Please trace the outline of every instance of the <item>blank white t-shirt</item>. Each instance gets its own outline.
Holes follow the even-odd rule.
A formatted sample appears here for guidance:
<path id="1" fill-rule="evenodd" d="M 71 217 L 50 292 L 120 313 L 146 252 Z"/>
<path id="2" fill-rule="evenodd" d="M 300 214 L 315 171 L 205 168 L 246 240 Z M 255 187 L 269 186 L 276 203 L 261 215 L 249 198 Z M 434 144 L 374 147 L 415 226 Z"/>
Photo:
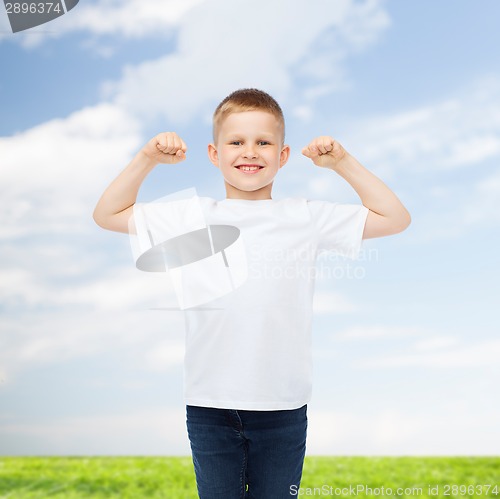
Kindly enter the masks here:
<path id="1" fill-rule="evenodd" d="M 195 200 L 201 206 L 206 223 L 212 225 L 228 225 L 237 227 L 246 256 L 247 276 L 243 283 L 235 289 L 200 306 L 185 309 L 186 327 L 186 345 L 184 367 L 184 396 L 187 405 L 246 410 L 281 410 L 298 408 L 309 402 L 311 395 L 312 368 L 311 345 L 312 305 L 317 254 L 322 251 L 334 251 L 343 256 L 353 259 L 357 258 L 361 249 L 363 229 L 369 210 L 362 205 L 292 198 L 263 200 L 226 199 L 219 201 L 206 197 L 200 197 Z M 190 203 L 178 204 L 174 215 L 139 203 L 134 206 L 134 219 L 139 240 L 146 240 L 148 227 L 154 226 L 163 217 L 161 224 L 171 224 L 174 235 L 182 232 L 182 220 L 187 218 L 179 212 L 179 205 L 189 210 Z"/>

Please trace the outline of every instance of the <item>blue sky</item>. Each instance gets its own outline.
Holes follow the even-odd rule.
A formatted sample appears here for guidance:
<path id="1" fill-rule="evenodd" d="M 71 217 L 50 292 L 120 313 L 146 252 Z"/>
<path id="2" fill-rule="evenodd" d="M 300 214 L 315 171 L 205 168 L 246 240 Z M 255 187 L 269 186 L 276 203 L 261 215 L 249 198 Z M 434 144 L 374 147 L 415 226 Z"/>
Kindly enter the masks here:
<path id="1" fill-rule="evenodd" d="M 139 200 L 148 201 L 193 186 L 201 196 L 225 197 L 222 179 L 206 157 L 211 113 L 219 101 L 235 88 L 257 86 L 275 95 L 284 108 L 292 157 L 274 182 L 273 197 L 299 196 L 350 203 L 361 202 L 351 187 L 331 171 L 320 170 L 300 155 L 300 149 L 317 135 L 332 135 L 395 191 L 412 214 L 411 228 L 396 236 L 366 241 L 360 261 L 319 262 L 322 268 L 332 267 L 337 277 L 317 281 L 314 326 L 314 392 L 309 408 L 308 454 L 344 455 L 486 455 L 500 452 L 498 384 L 500 380 L 499 295 L 500 104 L 499 3 L 458 0 L 406 2 L 374 0 L 247 1 L 205 0 L 87 0 L 57 20 L 24 33 L 10 34 L 5 11 L 0 7 L 0 243 L 0 454 L 189 455 L 182 396 L 183 312 L 153 310 L 177 305 L 168 277 L 142 273 L 134 268 L 127 236 L 101 230 L 92 222 L 91 213 L 102 191 L 149 138 L 160 131 L 176 130 L 188 144 L 188 160 L 177 167 L 161 166 L 152 172 L 141 188 Z"/>

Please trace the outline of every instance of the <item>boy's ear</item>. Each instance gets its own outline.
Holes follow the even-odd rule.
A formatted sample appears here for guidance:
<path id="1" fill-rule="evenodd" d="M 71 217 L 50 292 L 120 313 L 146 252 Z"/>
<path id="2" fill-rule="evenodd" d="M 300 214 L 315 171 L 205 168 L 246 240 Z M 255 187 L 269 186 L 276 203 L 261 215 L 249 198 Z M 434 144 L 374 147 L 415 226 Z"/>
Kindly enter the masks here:
<path id="1" fill-rule="evenodd" d="M 280 155 L 280 168 L 286 164 L 290 156 L 290 146 L 286 145 L 282 148 Z"/>
<path id="2" fill-rule="evenodd" d="M 208 147 L 208 155 L 211 162 L 217 167 L 219 167 L 219 163 L 218 152 L 216 146 L 213 144 L 209 144 Z"/>

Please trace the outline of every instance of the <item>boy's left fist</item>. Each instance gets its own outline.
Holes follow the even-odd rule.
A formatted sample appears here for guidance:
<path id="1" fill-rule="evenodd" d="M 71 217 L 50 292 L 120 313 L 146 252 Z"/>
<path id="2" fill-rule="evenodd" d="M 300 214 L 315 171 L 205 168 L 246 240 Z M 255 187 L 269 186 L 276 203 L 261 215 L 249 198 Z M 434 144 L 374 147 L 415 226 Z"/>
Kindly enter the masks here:
<path id="1" fill-rule="evenodd" d="M 345 157 L 347 153 L 340 143 L 339 143 L 329 136 L 321 136 L 311 141 L 310 144 L 302 149 L 302 154 L 312 160 L 316 165 L 321 167 L 332 168 Z"/>

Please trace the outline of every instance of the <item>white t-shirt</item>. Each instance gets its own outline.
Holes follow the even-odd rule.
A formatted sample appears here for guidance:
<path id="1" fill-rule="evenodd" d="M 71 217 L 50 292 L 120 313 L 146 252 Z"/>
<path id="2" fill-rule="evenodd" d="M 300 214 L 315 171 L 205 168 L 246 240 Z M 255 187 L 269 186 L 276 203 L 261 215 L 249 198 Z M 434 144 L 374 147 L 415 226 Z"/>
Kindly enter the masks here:
<path id="1" fill-rule="evenodd" d="M 225 199 L 220 201 L 200 196 L 197 201 L 207 224 L 233 226 L 239 229 L 239 241 L 246 254 L 246 274 L 237 286 L 203 305 L 185 309 L 186 329 L 186 346 L 184 366 L 184 392 L 186 405 L 247 410 L 280 410 L 300 408 L 310 400 L 312 385 L 311 325 L 316 256 L 326 249 L 355 260 L 359 254 L 368 209 L 362 205 L 307 200 L 303 198 L 287 198 L 279 200 L 257 200 Z M 177 203 L 175 211 L 168 213 L 149 204 L 137 203 L 133 209 L 138 239 L 146 245 L 151 239 L 151 226 L 167 224 L 172 234 L 177 235 L 183 231 L 182 224 L 188 219 L 179 207 L 189 211 L 190 203 Z M 198 217 L 196 223 L 184 231 L 195 230 L 203 226 Z"/>

